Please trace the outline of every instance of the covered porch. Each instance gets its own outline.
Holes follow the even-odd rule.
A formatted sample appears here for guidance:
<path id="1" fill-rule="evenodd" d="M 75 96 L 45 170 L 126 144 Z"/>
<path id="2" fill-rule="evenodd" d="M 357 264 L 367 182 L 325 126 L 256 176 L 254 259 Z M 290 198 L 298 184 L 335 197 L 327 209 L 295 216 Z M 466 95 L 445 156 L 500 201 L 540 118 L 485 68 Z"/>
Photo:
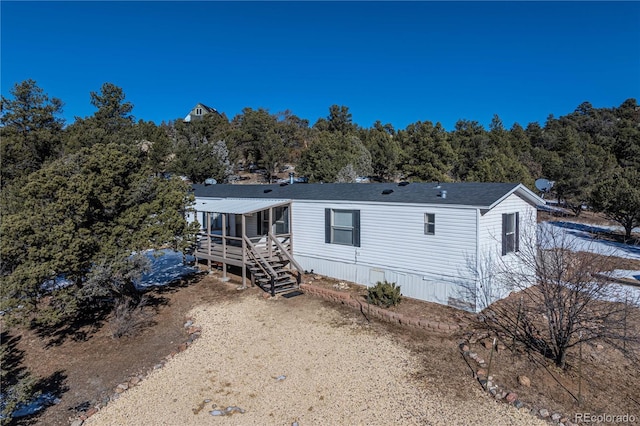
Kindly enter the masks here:
<path id="1" fill-rule="evenodd" d="M 198 201 L 189 221 L 197 221 L 201 226 L 194 255 L 197 261 L 206 261 L 209 269 L 215 264 L 222 266 L 223 280 L 227 280 L 227 266 L 231 265 L 242 268 L 242 288 L 247 287 L 248 281 L 259 286 L 273 295 L 299 286 L 303 270 L 293 257 L 293 246 L 291 200 L 257 199 L 212 199 Z"/>

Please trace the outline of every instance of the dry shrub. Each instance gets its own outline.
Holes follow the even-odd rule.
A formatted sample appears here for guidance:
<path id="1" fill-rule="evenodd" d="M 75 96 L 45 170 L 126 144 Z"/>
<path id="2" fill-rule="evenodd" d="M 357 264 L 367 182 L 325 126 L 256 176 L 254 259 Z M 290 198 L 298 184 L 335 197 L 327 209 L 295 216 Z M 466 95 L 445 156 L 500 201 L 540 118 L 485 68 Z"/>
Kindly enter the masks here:
<path id="1" fill-rule="evenodd" d="M 152 313 L 148 304 L 148 300 L 147 296 L 143 296 L 138 299 L 127 297 L 122 298 L 117 300 L 114 307 L 110 321 L 110 326 L 113 338 L 119 338 L 127 336 L 133 336 L 140 332 L 143 328 L 152 324 Z"/>

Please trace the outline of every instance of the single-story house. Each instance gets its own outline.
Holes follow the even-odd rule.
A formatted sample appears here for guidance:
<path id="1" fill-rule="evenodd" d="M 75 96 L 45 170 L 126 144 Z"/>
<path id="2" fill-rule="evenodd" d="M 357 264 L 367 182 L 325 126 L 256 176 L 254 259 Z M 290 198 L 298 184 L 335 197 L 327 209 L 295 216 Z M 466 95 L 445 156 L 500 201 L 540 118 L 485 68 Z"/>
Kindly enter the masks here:
<path id="1" fill-rule="evenodd" d="M 484 279 L 478 276 L 488 260 L 516 262 L 523 238 L 535 238 L 536 206 L 545 202 L 524 185 L 515 183 L 402 183 L 353 184 L 341 183 L 258 185 L 193 185 L 196 203 L 188 219 L 202 224 L 196 257 L 200 260 L 240 266 L 243 270 L 243 284 L 248 276 L 275 295 L 279 277 L 286 273 L 270 268 L 270 264 L 286 265 L 292 274 L 280 280 L 294 285 L 300 281 L 300 274 L 307 271 L 368 286 L 384 281 L 393 282 L 401 286 L 402 295 L 476 311 L 484 307 L 479 292 Z M 506 290 L 493 297 L 503 297 Z"/>

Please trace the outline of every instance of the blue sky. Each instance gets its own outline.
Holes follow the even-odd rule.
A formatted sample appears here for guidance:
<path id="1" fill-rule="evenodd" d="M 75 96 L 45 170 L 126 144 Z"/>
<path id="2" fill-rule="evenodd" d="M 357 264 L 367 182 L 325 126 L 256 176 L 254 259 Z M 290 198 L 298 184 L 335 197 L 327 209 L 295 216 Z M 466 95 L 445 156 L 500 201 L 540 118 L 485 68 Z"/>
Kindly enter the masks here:
<path id="1" fill-rule="evenodd" d="M 63 99 L 66 122 L 93 114 L 89 93 L 108 81 L 123 88 L 137 118 L 158 123 L 182 117 L 199 101 L 233 117 L 245 107 L 266 108 L 273 113 L 288 109 L 313 124 L 319 117 L 327 117 L 330 104 L 347 105 L 356 123 L 369 128 L 377 119 L 401 129 L 416 121 L 440 122 L 449 131 L 459 119 L 476 120 L 487 128 L 494 114 L 498 114 L 508 129 L 515 121 L 524 126 L 533 121 L 543 124 L 550 113 L 557 117 L 574 111 L 585 100 L 600 108 L 618 107 L 627 98 L 640 98 L 640 2 L 280 2 L 13 2 L 2 0 L 1 5 L 1 93 L 6 97 L 14 84 L 32 77 L 47 94 Z"/>

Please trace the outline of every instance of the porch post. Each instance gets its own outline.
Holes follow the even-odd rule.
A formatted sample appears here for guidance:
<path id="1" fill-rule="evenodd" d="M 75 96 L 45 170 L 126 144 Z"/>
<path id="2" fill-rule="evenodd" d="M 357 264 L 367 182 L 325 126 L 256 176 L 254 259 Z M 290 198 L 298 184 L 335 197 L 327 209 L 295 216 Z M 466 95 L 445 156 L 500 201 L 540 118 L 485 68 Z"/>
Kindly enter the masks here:
<path id="1" fill-rule="evenodd" d="M 222 215 L 222 255 L 223 259 L 222 266 L 223 272 L 222 281 L 228 281 L 229 279 L 227 276 L 227 265 L 225 261 L 227 256 L 226 245 L 227 234 L 226 236 L 226 227 L 227 213 L 218 213 Z"/>
<path id="2" fill-rule="evenodd" d="M 293 237 L 292 210 L 292 206 L 289 202 L 287 212 L 288 210 L 288 220 L 289 246 L 289 250 L 292 257 L 293 255 Z"/>
<path id="3" fill-rule="evenodd" d="M 212 264 L 211 257 L 212 248 L 211 227 L 210 212 L 206 212 L 205 216 L 206 218 L 207 224 L 206 228 L 207 232 L 207 251 L 208 255 L 207 264 L 209 272 L 211 272 L 212 268 Z"/>
<path id="4" fill-rule="evenodd" d="M 272 256 L 272 241 L 269 239 L 273 236 L 272 231 L 274 221 L 273 218 L 273 208 L 269 206 L 269 224 L 267 236 L 268 250 L 268 259 L 270 260 Z"/>
<path id="5" fill-rule="evenodd" d="M 242 214 L 241 223 L 242 245 L 242 289 L 247 288 L 246 281 L 246 271 L 247 267 L 246 265 L 247 261 L 246 256 L 246 244 L 245 240 L 246 234 L 246 219 L 245 214 Z"/>

